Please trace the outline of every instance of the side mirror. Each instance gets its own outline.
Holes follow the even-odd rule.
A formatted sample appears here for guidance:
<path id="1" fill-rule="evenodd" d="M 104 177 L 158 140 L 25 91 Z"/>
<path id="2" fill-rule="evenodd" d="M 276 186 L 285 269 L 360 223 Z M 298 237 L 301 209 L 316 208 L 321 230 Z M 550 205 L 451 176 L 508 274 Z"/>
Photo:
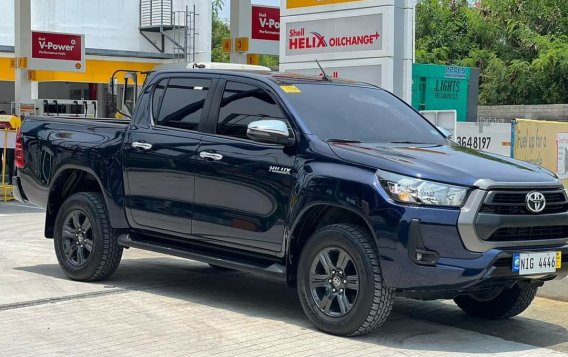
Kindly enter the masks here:
<path id="1" fill-rule="evenodd" d="M 448 129 L 441 127 L 437 127 L 437 128 L 442 134 L 446 139 L 451 140 L 452 140 L 453 135 L 452 134 Z"/>
<path id="2" fill-rule="evenodd" d="M 286 123 L 280 120 L 258 120 L 250 123 L 247 128 L 247 136 L 252 140 L 261 142 L 281 144 L 288 145 L 292 145 L 295 141 L 293 137 L 291 137 Z"/>

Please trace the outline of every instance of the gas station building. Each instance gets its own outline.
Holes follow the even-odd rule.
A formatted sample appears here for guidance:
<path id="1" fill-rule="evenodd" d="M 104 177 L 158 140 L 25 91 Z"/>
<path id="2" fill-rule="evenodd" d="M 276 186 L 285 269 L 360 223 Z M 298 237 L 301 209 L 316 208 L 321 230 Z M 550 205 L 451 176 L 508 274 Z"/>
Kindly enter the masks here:
<path id="1" fill-rule="evenodd" d="M 11 0 L 0 2 L 0 13 L 5 15 L 0 23 L 0 111 L 11 112 L 15 96 L 15 81 L 17 68 L 15 39 L 18 31 L 26 32 L 25 18 L 29 18 L 31 23 L 27 25 L 27 30 L 60 33 L 82 34 L 84 38 L 85 57 L 83 70 L 72 72 L 61 70 L 21 70 L 31 80 L 31 97 L 44 99 L 98 100 L 99 106 L 98 116 L 112 116 L 111 111 L 106 109 L 109 78 L 116 69 L 148 71 L 158 64 L 174 61 L 211 61 L 211 0 L 141 0 L 137 1 L 95 0 L 84 1 L 60 0 Z M 30 47 L 25 38 L 20 44 Z M 24 96 L 30 91 L 23 88 Z M 17 10 L 21 16 L 15 16 Z M 27 9 L 26 4 L 32 5 Z"/>
<path id="2" fill-rule="evenodd" d="M 47 103 L 54 103 L 57 113 L 67 110 L 61 103 L 96 102 L 98 117 L 112 116 L 114 108 L 109 105 L 109 80 L 115 70 L 146 71 L 166 62 L 207 62 L 211 60 L 212 13 L 211 0 L 134 0 L 130 1 L 102 0 L 79 1 L 73 0 L 13 0 L 0 2 L 0 14 L 8 14 L 0 24 L 0 110 L 20 112 L 21 106 L 12 103 L 27 103 L 28 110 L 35 100 L 35 114 L 45 114 L 37 109 L 54 110 Z M 250 0 L 227 0 L 225 5 L 231 5 L 230 19 L 231 37 L 223 41 L 223 47 L 234 63 L 247 63 L 258 54 L 279 55 L 280 70 L 322 76 L 317 60 L 330 76 L 368 82 L 382 87 L 411 102 L 412 68 L 414 57 L 414 0 L 280 0 L 280 8 L 254 5 Z M 84 49 L 73 57 L 72 43 Z M 61 49 L 54 52 L 43 47 L 51 44 Z"/>

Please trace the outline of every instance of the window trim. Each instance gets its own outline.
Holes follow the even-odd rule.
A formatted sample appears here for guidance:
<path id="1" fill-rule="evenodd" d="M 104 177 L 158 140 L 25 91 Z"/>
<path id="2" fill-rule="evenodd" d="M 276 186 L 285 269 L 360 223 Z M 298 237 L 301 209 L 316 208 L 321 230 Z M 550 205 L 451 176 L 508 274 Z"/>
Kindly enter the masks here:
<path id="1" fill-rule="evenodd" d="M 154 109 L 153 111 L 154 105 L 154 99 L 155 93 L 159 84 L 163 81 L 165 81 L 164 93 L 163 94 L 160 100 L 157 113 L 159 117 L 159 115 L 164 97 L 165 97 L 165 93 L 169 83 L 170 79 L 170 77 L 166 77 L 160 79 L 155 82 L 151 90 L 150 111 L 150 122 L 151 126 L 155 126 Z"/>

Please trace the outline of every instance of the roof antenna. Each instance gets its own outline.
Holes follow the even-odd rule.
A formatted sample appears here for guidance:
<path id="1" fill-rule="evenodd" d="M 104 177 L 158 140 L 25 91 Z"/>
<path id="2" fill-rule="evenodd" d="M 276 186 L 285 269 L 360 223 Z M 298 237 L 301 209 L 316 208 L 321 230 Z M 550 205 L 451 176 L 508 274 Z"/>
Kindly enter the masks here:
<path id="1" fill-rule="evenodd" d="M 328 76 L 323 68 L 320 64 L 318 60 L 316 59 L 315 61 L 320 69 L 323 75 L 322 80 L 325 81 L 332 82 L 331 78 Z"/>

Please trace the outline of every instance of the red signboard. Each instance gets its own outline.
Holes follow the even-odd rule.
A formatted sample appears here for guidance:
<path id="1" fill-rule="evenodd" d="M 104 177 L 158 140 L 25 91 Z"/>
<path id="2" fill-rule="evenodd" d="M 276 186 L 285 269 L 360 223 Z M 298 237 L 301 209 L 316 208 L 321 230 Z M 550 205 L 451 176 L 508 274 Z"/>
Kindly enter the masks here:
<path id="1" fill-rule="evenodd" d="M 252 28 L 251 37 L 252 39 L 263 40 L 279 41 L 280 37 L 280 9 L 276 7 L 270 7 L 258 6 L 252 5 Z"/>
<path id="2" fill-rule="evenodd" d="M 53 33 L 45 32 L 40 32 L 32 31 L 32 59 L 41 59 L 64 60 L 82 62 L 82 36 L 74 34 Z"/>

